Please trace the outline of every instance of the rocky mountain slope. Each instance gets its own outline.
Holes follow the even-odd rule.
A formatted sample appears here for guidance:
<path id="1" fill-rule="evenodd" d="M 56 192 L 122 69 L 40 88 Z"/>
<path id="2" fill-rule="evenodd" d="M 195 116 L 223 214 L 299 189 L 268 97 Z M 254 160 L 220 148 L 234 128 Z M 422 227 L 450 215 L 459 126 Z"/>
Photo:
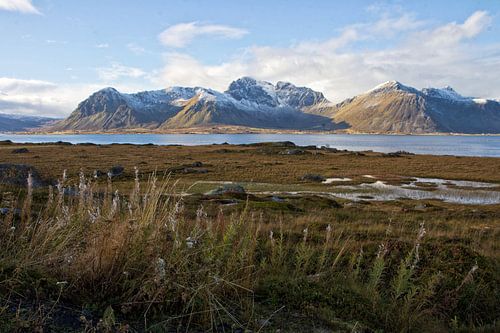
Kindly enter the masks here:
<path id="1" fill-rule="evenodd" d="M 53 130 L 72 130 L 91 131 L 144 128 L 165 130 L 175 128 L 182 128 L 202 126 L 227 125 L 283 129 L 308 129 L 329 130 L 337 128 L 330 118 L 308 112 L 312 109 L 330 104 L 323 95 L 308 88 L 295 86 L 290 83 L 280 82 L 275 86 L 270 83 L 244 77 L 231 83 L 227 91 L 223 93 L 200 87 L 193 88 L 175 87 L 157 91 L 148 91 L 132 94 L 123 94 L 112 88 L 108 88 L 98 91 L 79 104 L 77 108 L 68 118 L 54 126 Z"/>
<path id="2" fill-rule="evenodd" d="M 271 129 L 316 130 L 345 130 L 351 132 L 390 133 L 500 133 L 500 103 L 494 100 L 476 99 L 462 96 L 449 87 L 441 89 L 429 88 L 418 90 L 395 81 L 386 82 L 362 94 L 333 106 L 321 93 L 305 87 L 299 87 L 287 82 L 279 82 L 275 85 L 247 77 L 243 77 L 231 83 L 224 93 L 200 87 L 191 88 L 174 87 L 163 90 L 124 94 L 112 88 L 100 90 L 81 103 L 69 117 L 51 128 L 55 131 L 104 131 L 142 129 L 164 131 L 182 128 L 228 126 L 236 126 Z"/>
<path id="3" fill-rule="evenodd" d="M 333 107 L 323 110 L 320 114 L 331 117 L 337 122 L 346 122 L 349 126 L 349 130 L 356 132 L 401 133 L 431 133 L 435 132 L 458 133 L 500 133 L 500 103 L 494 100 L 476 99 L 462 96 L 449 87 L 440 89 L 434 88 L 427 88 L 420 90 L 406 86 L 396 81 L 389 81 L 378 86 L 366 93 L 344 101 Z"/>

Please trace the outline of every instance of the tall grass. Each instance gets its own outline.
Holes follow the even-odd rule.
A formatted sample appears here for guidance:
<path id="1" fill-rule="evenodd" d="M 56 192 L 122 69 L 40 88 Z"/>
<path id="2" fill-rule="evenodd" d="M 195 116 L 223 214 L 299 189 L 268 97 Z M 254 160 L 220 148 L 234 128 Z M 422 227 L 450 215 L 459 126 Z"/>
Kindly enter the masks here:
<path id="1" fill-rule="evenodd" d="M 242 211 L 224 212 L 209 215 L 201 204 L 194 214 L 188 214 L 183 196 L 173 196 L 175 183 L 152 174 L 145 184 L 141 184 L 139 171 L 135 170 L 134 188 L 127 194 L 116 191 L 110 174 L 104 187 L 81 172 L 75 185 L 71 187 L 64 173 L 54 190 L 49 188 L 45 201 L 36 202 L 30 181 L 24 197 L 10 204 L 12 208 L 18 205 L 22 207 L 20 214 L 14 208 L 0 218 L 0 306 L 0 315 L 8 329 L 19 329 L 19 318 L 24 318 L 23 325 L 44 325 L 58 307 L 71 305 L 93 309 L 94 315 L 81 315 L 81 324 L 89 330 L 107 330 L 126 329 L 123 323 L 131 323 L 137 330 L 160 331 L 175 327 L 184 331 L 205 329 L 217 331 L 232 328 L 264 329 L 261 319 L 313 308 L 317 309 L 311 316 L 333 328 L 343 328 L 396 331 L 412 331 L 491 324 L 495 314 L 480 312 L 498 310 L 498 303 L 493 302 L 484 309 L 468 317 L 462 314 L 464 290 L 483 297 L 479 289 L 495 294 L 499 291 L 490 284 L 477 285 L 474 278 L 482 268 L 475 266 L 462 275 L 454 276 L 431 267 L 432 258 L 423 260 L 426 231 L 423 224 L 415 231 L 413 240 L 399 239 L 387 231 L 379 247 L 357 243 L 348 232 L 340 231 L 341 224 L 335 221 L 321 227 L 307 226 L 298 233 L 293 222 L 282 217 L 270 225 L 246 206 Z M 8 310 L 28 308 L 36 304 L 44 309 L 29 316 Z M 276 309 L 282 309 L 283 314 L 275 314 Z"/>

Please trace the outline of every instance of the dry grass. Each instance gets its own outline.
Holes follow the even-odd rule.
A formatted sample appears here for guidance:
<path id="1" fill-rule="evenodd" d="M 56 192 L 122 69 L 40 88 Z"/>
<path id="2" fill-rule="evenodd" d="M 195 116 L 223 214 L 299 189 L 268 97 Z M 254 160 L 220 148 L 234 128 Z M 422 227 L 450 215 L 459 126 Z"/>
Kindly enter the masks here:
<path id="1" fill-rule="evenodd" d="M 207 196 L 198 194 L 182 198 L 170 195 L 198 179 L 246 180 L 253 171 L 256 181 L 290 182 L 306 172 L 328 170 L 334 165 L 347 176 L 369 174 L 391 177 L 394 171 L 383 173 L 382 166 L 401 161 L 402 175 L 414 175 L 412 168 L 433 160 L 446 170 L 434 175 L 420 169 L 420 176 L 496 181 L 496 159 L 481 159 L 480 177 L 449 176 L 446 164 L 459 159 L 413 156 L 395 159 L 377 156 L 354 156 L 340 153 L 300 156 L 263 155 L 253 147 L 221 147 L 244 152 L 216 153 L 218 147 L 48 146 L 28 146 L 30 153 L 22 155 L 9 154 L 12 146 L 1 148 L 3 161 L 32 164 L 49 178 L 60 179 L 52 194 L 45 189 L 10 189 L 11 194 L 2 193 L 2 205 L 20 209 L 0 216 L 0 331 L 69 330 L 104 331 L 230 331 L 234 329 L 302 331 L 317 327 L 324 330 L 353 331 L 494 331 L 498 329 L 500 289 L 500 206 L 465 206 L 423 201 L 425 208 L 420 210 L 412 200 L 341 206 L 328 199 L 313 196 L 286 197 L 284 202 L 273 202 L 269 198 L 237 195 Z M 162 163 L 164 168 L 190 163 L 201 160 L 211 172 L 206 174 L 161 176 L 156 177 L 149 172 Z M 116 163 L 125 166 L 127 174 L 112 181 L 90 177 L 94 169 L 105 170 Z M 269 172 L 254 172 L 246 158 L 269 162 Z M 68 168 L 70 177 L 64 180 L 57 172 L 59 162 Z M 142 160 L 149 161 L 140 170 L 136 177 L 133 164 Z M 77 186 L 78 192 L 64 191 L 69 186 Z M 89 156 L 84 160 L 77 156 L 82 150 Z M 78 175 L 78 168 L 82 166 L 88 172 Z M 224 205 L 225 200 L 233 200 L 237 205 Z M 367 172 L 371 165 L 363 159 L 371 159 L 374 168 Z M 311 158 L 318 159 L 318 165 L 311 163 Z"/>
<path id="2" fill-rule="evenodd" d="M 0 160 L 5 163 L 23 163 L 32 165 L 48 178 L 56 179 L 66 168 L 70 177 L 76 178 L 80 169 L 90 173 L 96 169 L 105 171 L 114 165 L 123 165 L 128 177 L 133 177 L 133 167 L 137 166 L 145 173 L 156 171 L 160 174 L 170 168 L 199 161 L 204 162 L 209 173 L 201 174 L 173 175 L 184 183 L 189 185 L 198 180 L 223 180 L 264 182 L 290 184 L 296 182 L 306 173 L 321 174 L 327 177 L 348 177 L 360 181 L 362 175 L 368 174 L 377 176 L 381 179 L 396 179 L 400 176 L 413 176 L 496 182 L 500 184 L 500 162 L 498 158 L 460 157 L 446 156 L 412 155 L 401 157 L 387 157 L 379 153 L 367 153 L 361 156 L 347 152 L 336 153 L 324 151 L 310 150 L 311 154 L 290 156 L 277 154 L 281 149 L 268 149 L 264 146 L 251 147 L 218 145 L 189 147 L 185 146 L 89 145 L 73 145 L 37 144 L 33 145 L 3 144 L 0 148 Z M 30 153 L 22 154 L 11 154 L 12 149 L 26 147 Z"/>

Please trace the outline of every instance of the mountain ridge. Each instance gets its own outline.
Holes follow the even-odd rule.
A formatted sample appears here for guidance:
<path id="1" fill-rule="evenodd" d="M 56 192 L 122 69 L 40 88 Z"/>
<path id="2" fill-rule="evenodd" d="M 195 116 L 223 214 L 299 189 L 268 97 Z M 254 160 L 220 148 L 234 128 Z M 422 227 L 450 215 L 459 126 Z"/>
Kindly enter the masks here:
<path id="1" fill-rule="evenodd" d="M 20 115 L 16 114 L 0 113 L 0 132 L 12 132 L 27 131 L 49 125 L 58 119 L 48 117 L 32 116 Z"/>
<path id="2" fill-rule="evenodd" d="M 325 110 L 322 114 L 330 117 L 336 121 L 343 121 L 350 124 L 350 131 L 362 132 L 403 133 L 419 134 L 432 133 L 496 134 L 500 133 L 500 103 L 494 100 L 472 98 L 462 96 L 449 86 L 442 88 L 424 88 L 420 90 L 404 85 L 397 81 L 387 81 L 364 93 L 337 104 L 333 107 Z"/>
<path id="3" fill-rule="evenodd" d="M 419 90 L 396 81 L 387 81 L 363 93 L 336 104 L 331 103 L 322 93 L 306 87 L 299 87 L 289 82 L 279 81 L 275 84 L 248 77 L 242 77 L 232 82 L 224 92 L 200 87 L 171 87 L 166 89 L 124 94 L 110 87 L 99 90 L 80 103 L 69 117 L 51 127 L 51 131 L 128 131 L 137 130 L 166 132 L 182 128 L 219 127 L 230 126 L 276 130 L 337 131 L 356 133 L 387 133 L 416 134 L 439 133 L 495 134 L 500 133 L 500 103 L 494 100 L 464 97 L 448 86 L 443 88 L 424 88 Z"/>

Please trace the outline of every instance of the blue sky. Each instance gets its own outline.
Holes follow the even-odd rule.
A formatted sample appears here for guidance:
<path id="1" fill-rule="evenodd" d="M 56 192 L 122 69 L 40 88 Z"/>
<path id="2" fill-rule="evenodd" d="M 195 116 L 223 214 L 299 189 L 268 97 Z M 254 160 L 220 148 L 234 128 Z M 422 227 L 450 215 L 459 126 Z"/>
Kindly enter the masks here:
<path id="1" fill-rule="evenodd" d="M 70 113 L 81 100 L 100 87 L 113 86 L 125 92 L 162 88 L 173 85 L 202 86 L 223 90 L 234 79 L 246 75 L 273 82 L 285 80 L 322 91 L 331 100 L 335 102 L 362 92 L 384 81 L 395 79 L 416 87 L 451 85 L 462 94 L 480 97 L 500 98 L 500 1 L 294 1 L 225 1 L 217 0 L 135 1 L 95 0 L 77 1 L 37 0 L 0 0 L 0 29 L 3 39 L 0 57 L 0 112 L 39 114 L 61 116 Z"/>

